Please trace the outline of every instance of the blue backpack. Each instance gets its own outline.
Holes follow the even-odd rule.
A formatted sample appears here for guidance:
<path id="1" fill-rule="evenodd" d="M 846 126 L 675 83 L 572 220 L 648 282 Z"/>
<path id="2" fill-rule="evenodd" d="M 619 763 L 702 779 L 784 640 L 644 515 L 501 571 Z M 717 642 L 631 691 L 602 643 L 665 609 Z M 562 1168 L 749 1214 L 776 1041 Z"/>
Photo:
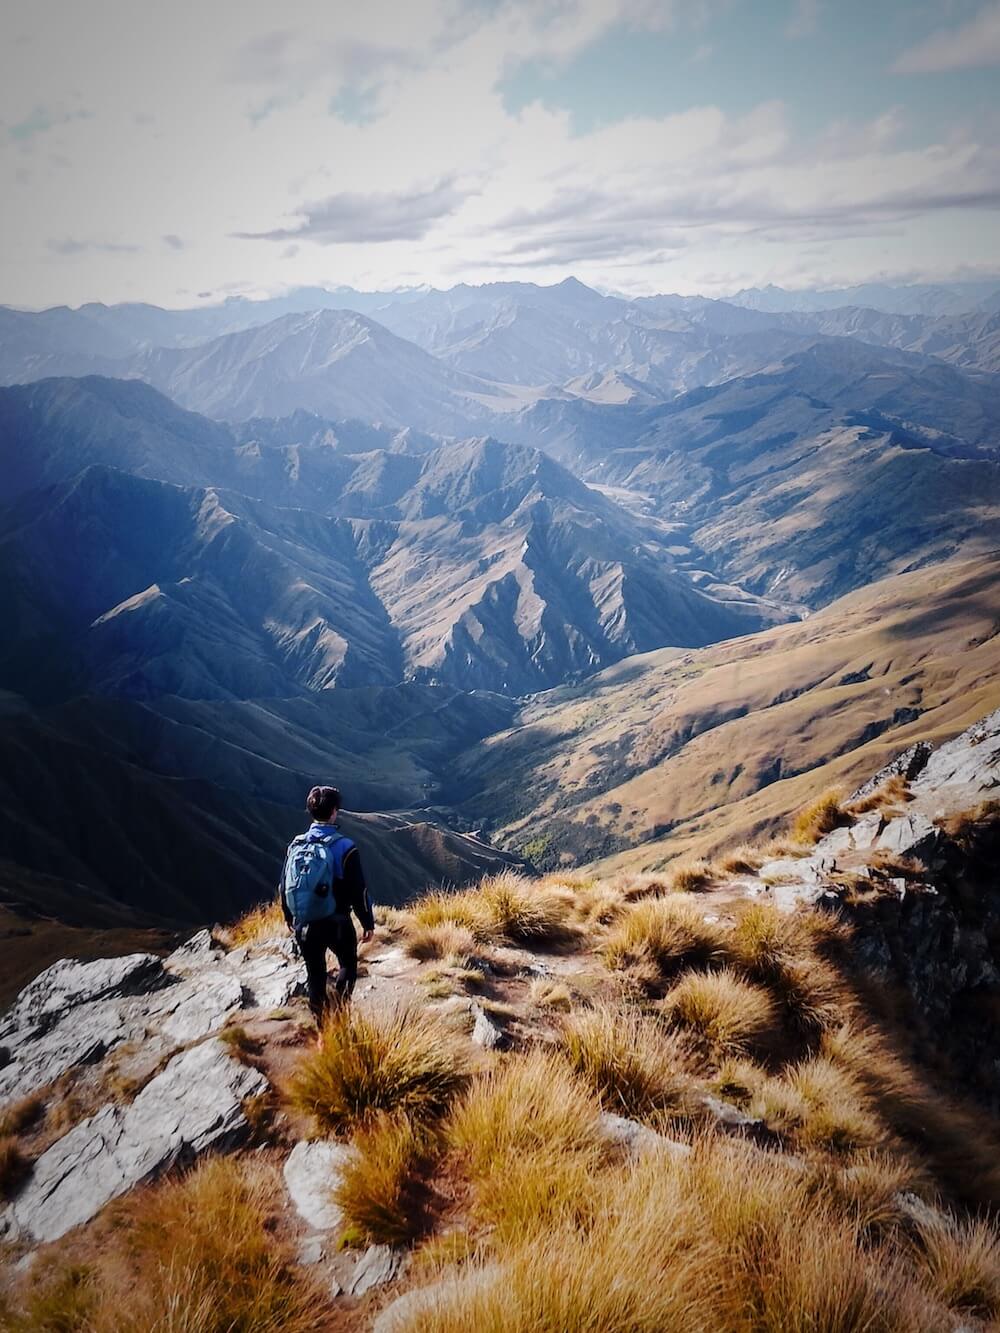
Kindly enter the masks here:
<path id="1" fill-rule="evenodd" d="M 283 896 L 297 928 L 338 914 L 337 887 L 343 876 L 343 860 L 354 845 L 351 840 L 339 834 L 321 835 L 307 833 L 294 838 L 287 850 L 282 883 Z"/>

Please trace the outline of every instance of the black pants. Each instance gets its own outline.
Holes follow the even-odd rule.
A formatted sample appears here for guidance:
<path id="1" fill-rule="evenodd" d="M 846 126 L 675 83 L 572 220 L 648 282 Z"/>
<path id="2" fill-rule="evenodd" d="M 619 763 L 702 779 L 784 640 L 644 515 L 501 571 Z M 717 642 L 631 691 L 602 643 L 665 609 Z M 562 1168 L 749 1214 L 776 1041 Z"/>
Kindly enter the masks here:
<path id="1" fill-rule="evenodd" d="M 357 936 L 352 920 L 345 917 L 331 917 L 299 927 L 296 931 L 296 937 L 306 967 L 310 1010 L 318 1023 L 322 1022 L 328 1004 L 327 985 L 327 950 L 333 952 L 340 966 L 334 984 L 339 1003 L 350 997 L 357 978 Z"/>

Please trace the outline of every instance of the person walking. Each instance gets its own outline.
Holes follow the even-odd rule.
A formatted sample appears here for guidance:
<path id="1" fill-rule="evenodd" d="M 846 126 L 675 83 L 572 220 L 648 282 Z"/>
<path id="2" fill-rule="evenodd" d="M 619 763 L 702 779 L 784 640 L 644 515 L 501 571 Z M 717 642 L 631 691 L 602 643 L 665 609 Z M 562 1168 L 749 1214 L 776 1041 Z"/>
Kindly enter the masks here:
<path id="1" fill-rule="evenodd" d="M 341 806 L 341 793 L 333 786 L 314 786 L 307 796 L 306 807 L 313 821 L 307 831 L 293 839 L 287 850 L 282 873 L 280 897 L 285 919 L 296 940 L 306 967 L 310 1010 L 320 1030 L 329 1007 L 327 951 L 334 953 L 339 966 L 334 985 L 338 1005 L 348 1002 L 357 979 L 358 943 L 352 912 L 362 926 L 362 943 L 373 939 L 374 916 L 356 844 L 338 831 L 337 820 Z"/>

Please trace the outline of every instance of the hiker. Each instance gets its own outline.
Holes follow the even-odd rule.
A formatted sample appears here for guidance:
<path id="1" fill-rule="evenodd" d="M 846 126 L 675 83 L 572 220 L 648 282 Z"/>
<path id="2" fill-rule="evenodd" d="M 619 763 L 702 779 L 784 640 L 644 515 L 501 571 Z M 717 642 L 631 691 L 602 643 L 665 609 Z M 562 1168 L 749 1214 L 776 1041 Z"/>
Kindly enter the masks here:
<path id="1" fill-rule="evenodd" d="M 315 786 L 308 793 L 306 808 L 314 819 L 308 831 L 294 838 L 287 849 L 279 894 L 285 918 L 297 941 L 307 970 L 309 1007 L 320 1028 L 327 1010 L 327 949 L 335 954 L 340 967 L 334 984 L 339 1004 L 348 1001 L 357 979 L 357 937 L 351 914 L 352 910 L 363 928 L 362 943 L 373 939 L 374 917 L 361 866 L 359 852 L 353 841 L 340 833 L 335 823 L 341 807 L 341 793 L 333 786 Z"/>

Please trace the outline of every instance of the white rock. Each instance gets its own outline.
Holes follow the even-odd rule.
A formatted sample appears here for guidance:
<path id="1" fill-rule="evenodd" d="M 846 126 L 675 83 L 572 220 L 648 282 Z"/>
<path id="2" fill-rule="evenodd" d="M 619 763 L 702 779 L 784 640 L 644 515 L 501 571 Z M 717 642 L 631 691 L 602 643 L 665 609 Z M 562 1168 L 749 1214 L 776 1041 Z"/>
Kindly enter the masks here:
<path id="1" fill-rule="evenodd" d="M 394 1280 L 399 1274 L 403 1265 L 403 1256 L 402 1252 L 386 1245 L 374 1245 L 369 1247 L 357 1262 L 348 1290 L 351 1295 L 360 1296 L 377 1286 L 384 1285 Z"/>
<path id="2" fill-rule="evenodd" d="M 505 1035 L 500 1027 L 496 1024 L 492 1020 L 480 1006 L 474 1005 L 472 1011 L 475 1015 L 475 1020 L 471 1036 L 474 1043 L 488 1050 L 500 1048 L 505 1044 Z"/>
<path id="3" fill-rule="evenodd" d="M 634 1120 L 605 1111 L 598 1118 L 598 1128 L 607 1141 L 625 1149 L 633 1156 L 638 1156 L 650 1150 L 664 1151 L 677 1158 L 687 1158 L 691 1152 L 690 1146 L 670 1139 Z"/>
<path id="4" fill-rule="evenodd" d="M 321 1262 L 325 1256 L 326 1248 L 326 1237 L 322 1234 L 315 1234 L 303 1238 L 299 1243 L 297 1254 L 298 1262 L 304 1266 L 312 1266 Z"/>
<path id="5" fill-rule="evenodd" d="M 3 1216 L 7 1228 L 15 1237 L 50 1242 L 95 1216 L 106 1203 L 182 1159 L 192 1158 L 209 1148 L 223 1149 L 237 1144 L 250 1130 L 241 1106 L 244 1098 L 265 1091 L 268 1082 L 260 1072 L 233 1061 L 223 1043 L 213 1040 L 174 1057 L 125 1109 L 109 1104 L 71 1130 L 39 1157 L 27 1182 Z"/>
<path id="6" fill-rule="evenodd" d="M 340 1180 L 343 1168 L 352 1158 L 353 1150 L 348 1146 L 324 1140 L 298 1143 L 286 1161 L 284 1168 L 284 1178 L 292 1201 L 300 1216 L 319 1231 L 329 1231 L 342 1225 L 343 1219 L 342 1212 L 334 1201 L 333 1193 Z"/>
<path id="7" fill-rule="evenodd" d="M 22 990 L 11 1009 L 0 1020 L 0 1040 L 15 1036 L 22 1038 L 45 1031 L 71 1008 L 115 996 L 120 996 L 150 989 L 162 974 L 163 962 L 159 957 L 144 952 L 110 959 L 100 959 L 85 963 L 70 959 L 57 960 Z"/>
<path id="8" fill-rule="evenodd" d="M 938 832 L 933 823 L 925 816 L 918 812 L 897 817 L 889 822 L 877 840 L 877 848 L 901 854 L 919 855 L 937 840 Z"/>

